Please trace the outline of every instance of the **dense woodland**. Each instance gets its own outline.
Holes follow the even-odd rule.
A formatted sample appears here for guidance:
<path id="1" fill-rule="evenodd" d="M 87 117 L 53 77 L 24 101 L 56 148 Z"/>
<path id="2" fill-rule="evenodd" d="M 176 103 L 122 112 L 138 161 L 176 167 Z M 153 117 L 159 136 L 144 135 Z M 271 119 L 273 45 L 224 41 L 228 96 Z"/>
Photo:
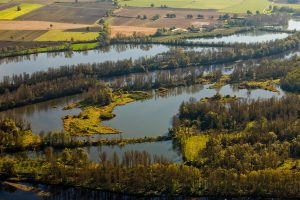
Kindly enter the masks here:
<path id="1" fill-rule="evenodd" d="M 296 95 L 289 95 L 280 99 L 275 98 L 264 100 L 260 99 L 256 100 L 237 100 L 229 103 L 225 103 L 218 100 L 204 102 L 193 99 L 187 102 L 183 102 L 180 107 L 178 116 L 173 119 L 173 126 L 176 137 L 182 141 L 187 137 L 193 137 L 193 135 L 204 134 L 209 138 L 204 148 L 199 153 L 196 160 L 190 161 L 192 165 L 199 166 L 208 174 L 208 179 L 220 177 L 215 181 L 220 183 L 218 190 L 221 194 L 234 194 L 246 192 L 256 196 L 270 195 L 287 197 L 290 195 L 295 197 L 299 195 L 299 189 L 298 187 L 300 178 L 299 173 L 300 168 L 299 163 L 299 133 L 300 129 L 299 125 L 299 114 L 300 98 Z M 286 180 L 292 187 L 283 189 L 284 185 L 288 185 L 281 181 Z M 244 189 L 245 183 L 248 187 Z M 289 180 L 284 178 L 289 177 Z"/>
<path id="2" fill-rule="evenodd" d="M 300 70 L 299 68 L 295 68 L 295 69 L 287 73 L 287 75 L 282 79 L 281 84 L 282 88 L 288 91 L 295 92 L 300 92 Z"/>
<path id="3" fill-rule="evenodd" d="M 193 99 L 182 103 L 179 108 L 179 113 L 173 117 L 173 125 L 168 136 L 121 139 L 81 140 L 64 131 L 34 134 L 29 123 L 16 119 L 0 118 L 0 180 L 19 180 L 37 183 L 77 186 L 132 194 L 149 195 L 163 195 L 161 194 L 200 196 L 235 196 L 300 198 L 300 97 L 295 94 L 288 94 L 281 98 L 251 100 L 234 97 L 229 101 L 222 101 L 223 97 L 218 93 L 213 97 L 205 100 Z M 125 43 L 134 44 L 146 44 L 155 43 L 178 46 L 190 46 L 219 47 L 214 49 L 201 52 L 176 49 L 150 57 L 144 57 L 136 60 L 128 59 L 122 61 L 62 66 L 42 71 L 4 77 L 0 84 L 0 111 L 74 94 L 83 93 L 83 100 L 75 106 L 108 106 L 113 100 L 113 92 L 125 90 L 132 91 L 157 89 L 165 92 L 167 87 L 185 86 L 196 84 L 219 82 L 224 78 L 220 69 L 206 74 L 203 66 L 230 63 L 243 60 L 266 58 L 257 65 L 235 67 L 224 84 L 240 84 L 247 81 L 264 81 L 278 79 L 282 89 L 291 92 L 300 92 L 300 58 L 296 56 L 288 60 L 277 60 L 267 57 L 300 47 L 300 32 L 296 32 L 284 39 L 263 43 L 248 44 L 240 43 L 210 43 L 192 42 L 173 35 L 158 34 L 153 37 L 135 34 L 131 37 L 124 37 L 120 35 L 111 41 L 111 30 L 109 23 L 105 22 L 97 40 L 100 46 Z M 162 156 L 152 156 L 146 152 L 130 151 L 119 157 L 115 152 L 111 158 L 105 153 L 99 152 L 99 162 L 93 162 L 89 160 L 88 152 L 80 147 L 122 144 L 168 140 L 172 138 L 173 148 L 183 152 L 184 163 L 173 163 Z M 286 12 L 295 14 L 294 10 L 274 8 L 274 12 L 281 13 L 272 15 L 249 14 L 245 18 L 222 16 L 221 20 L 229 19 L 228 24 L 232 26 L 261 26 L 272 23 L 272 25 L 286 25 L 290 16 Z M 203 135 L 207 139 L 202 148 L 197 151 L 194 159 L 189 159 L 184 150 L 188 139 Z M 0 48 L 0 54 L 9 51 L 21 51 L 25 46 Z M 27 150 L 38 151 L 37 157 L 27 157 Z M 236 29 L 236 33 L 250 30 L 249 28 Z M 4 155 L 8 153 L 22 152 L 18 154 Z M 204 141 L 196 141 L 198 145 Z"/>
<path id="4" fill-rule="evenodd" d="M 152 157 L 144 152 L 126 152 L 121 159 L 116 153 L 111 159 L 104 153 L 99 153 L 100 163 L 96 164 L 89 161 L 87 153 L 82 149 L 70 150 L 66 149 L 60 154 L 55 153 L 51 148 L 46 149 L 45 156 L 33 159 L 22 156 L 11 158 L 3 156 L 0 162 L 0 178 L 5 179 L 18 176 L 29 181 L 33 180 L 45 183 L 75 185 L 93 188 L 99 188 L 112 191 L 149 195 L 168 193 L 172 194 L 226 196 L 236 195 L 270 197 L 299 197 L 300 166 L 298 161 L 300 150 L 299 126 L 300 98 L 296 95 L 288 95 L 280 99 L 237 100 L 226 103 L 222 102 L 215 98 L 210 101 L 198 101 L 194 99 L 183 103 L 180 107 L 178 117 L 172 128 L 175 132 L 174 146 L 178 138 L 192 137 L 201 134 L 207 135 L 209 139 L 205 147 L 198 154 L 199 160 L 187 161 L 190 165 L 178 164 L 173 164 L 161 157 Z M 22 141 L 31 127 L 22 121 L 15 122 L 5 119 L 0 122 L 2 144 L 8 144 L 15 145 L 18 141 Z M 70 142 L 71 137 L 63 133 L 50 133 L 42 138 L 48 144 L 66 144 Z"/>
<path id="5" fill-rule="evenodd" d="M 66 149 L 59 155 L 55 154 L 51 148 L 46 150 L 45 156 L 35 159 L 29 159 L 23 156 L 16 158 L 2 157 L 0 163 L 1 172 L 0 177 L 5 179 L 12 177 L 18 176 L 27 180 L 33 180 L 45 183 L 59 184 L 64 185 L 73 185 L 119 192 L 147 195 L 169 194 L 176 195 L 180 194 L 189 195 L 218 196 L 251 196 L 270 197 L 274 196 L 281 197 L 299 197 L 299 172 L 296 167 L 293 169 L 277 169 L 267 168 L 241 173 L 233 169 L 228 170 L 225 168 L 205 168 L 201 169 L 194 167 L 181 164 L 172 164 L 162 157 L 152 156 L 145 152 L 126 152 L 121 158 L 115 153 L 111 159 L 104 153 L 100 153 L 99 158 L 101 163 L 97 164 L 89 162 L 87 153 L 82 149 L 71 150 Z M 262 162 L 267 163 L 271 160 L 268 159 Z"/>

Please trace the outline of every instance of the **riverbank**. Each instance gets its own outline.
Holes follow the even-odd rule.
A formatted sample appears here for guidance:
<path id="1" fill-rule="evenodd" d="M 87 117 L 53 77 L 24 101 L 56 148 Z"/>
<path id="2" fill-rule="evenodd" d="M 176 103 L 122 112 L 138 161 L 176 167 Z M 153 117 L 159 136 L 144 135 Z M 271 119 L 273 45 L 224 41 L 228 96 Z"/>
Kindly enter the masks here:
<path id="1" fill-rule="evenodd" d="M 9 57 L 22 56 L 33 54 L 44 53 L 56 52 L 71 51 L 77 52 L 91 50 L 100 48 L 108 45 L 121 44 L 161 44 L 173 46 L 191 46 L 190 43 L 183 43 L 184 39 L 203 38 L 209 38 L 229 36 L 233 35 L 252 31 L 257 30 L 262 30 L 267 32 L 278 33 L 285 33 L 292 34 L 296 31 L 288 30 L 281 30 L 269 28 L 258 28 L 250 27 L 252 28 L 238 27 L 232 27 L 230 28 L 216 29 L 210 32 L 203 32 L 195 33 L 193 32 L 177 34 L 169 34 L 157 36 L 158 35 L 139 37 L 135 38 L 133 37 L 117 38 L 113 38 L 105 44 L 99 42 L 94 40 L 90 41 L 77 42 L 71 43 L 66 43 L 61 45 L 55 46 L 49 46 L 34 48 L 18 51 L 0 53 L 0 59 Z M 193 43 L 193 46 L 202 47 L 224 47 L 224 44 L 200 43 Z M 226 47 L 232 47 L 231 45 L 227 44 Z"/>

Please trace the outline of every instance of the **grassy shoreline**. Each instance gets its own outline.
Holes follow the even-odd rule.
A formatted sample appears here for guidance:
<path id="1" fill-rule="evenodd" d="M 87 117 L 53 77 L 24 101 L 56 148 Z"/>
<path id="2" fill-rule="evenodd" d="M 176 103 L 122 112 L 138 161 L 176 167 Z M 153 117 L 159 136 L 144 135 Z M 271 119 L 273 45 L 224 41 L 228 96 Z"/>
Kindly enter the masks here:
<path id="1" fill-rule="evenodd" d="M 102 121 L 113 118 L 114 116 L 113 111 L 116 106 L 122 106 L 140 99 L 144 99 L 150 97 L 150 94 L 145 92 L 135 92 L 133 93 L 122 93 L 118 94 L 113 92 L 112 103 L 106 106 L 89 105 L 85 105 L 82 103 L 80 103 L 76 106 L 81 108 L 82 112 L 76 116 L 72 116 L 68 115 L 63 118 L 64 129 L 72 135 L 79 136 L 88 136 L 96 134 L 118 134 L 122 132 L 111 127 L 101 124 Z M 73 108 L 74 104 L 66 107 Z"/>
<path id="2" fill-rule="evenodd" d="M 41 47 L 33 49 L 29 49 L 16 52 L 12 52 L 4 53 L 0 54 L 0 59 L 5 58 L 18 56 L 22 56 L 34 54 L 43 53 L 61 52 L 68 51 L 81 51 L 92 50 L 100 47 L 99 43 L 95 41 L 91 41 L 89 42 L 77 43 L 69 44 L 69 43 L 57 46 L 47 47 Z"/>

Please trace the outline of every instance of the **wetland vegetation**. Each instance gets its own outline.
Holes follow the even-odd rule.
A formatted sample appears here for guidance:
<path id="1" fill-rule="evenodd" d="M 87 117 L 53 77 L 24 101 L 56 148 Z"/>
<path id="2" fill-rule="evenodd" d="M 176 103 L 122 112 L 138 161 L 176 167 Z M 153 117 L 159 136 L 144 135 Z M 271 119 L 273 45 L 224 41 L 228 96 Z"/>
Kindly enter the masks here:
<path id="1" fill-rule="evenodd" d="M 0 1 L 0 26 L 0 48 L 0 198 L 17 199 L 19 194 L 27 194 L 32 199 L 82 199 L 81 192 L 89 193 L 87 199 L 107 198 L 129 199 L 129 195 L 139 195 L 132 198 L 152 197 L 156 199 L 200 197 L 293 198 L 300 198 L 300 156 L 299 115 L 300 67 L 299 46 L 300 40 L 299 23 L 292 18 L 300 13 L 298 3 L 264 0 L 258 3 L 254 1 L 230 2 L 215 0 L 208 2 L 185 2 L 178 0 L 173 2 L 149 1 L 140 2 L 133 0 L 123 1 L 71 2 L 64 0 L 60 2 L 38 0 Z M 195 9 L 200 6 L 209 10 Z M 57 191 L 48 188 L 57 187 Z M 16 189 L 9 193 L 10 188 Z"/>

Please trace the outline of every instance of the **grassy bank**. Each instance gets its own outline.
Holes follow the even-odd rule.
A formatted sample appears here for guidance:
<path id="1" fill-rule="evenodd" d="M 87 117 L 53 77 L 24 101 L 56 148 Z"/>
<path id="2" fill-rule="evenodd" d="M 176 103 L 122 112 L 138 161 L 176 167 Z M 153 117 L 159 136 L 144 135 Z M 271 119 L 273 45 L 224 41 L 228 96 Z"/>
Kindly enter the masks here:
<path id="1" fill-rule="evenodd" d="M 193 136 L 188 138 L 183 141 L 183 154 L 185 159 L 190 162 L 196 161 L 199 162 L 199 158 L 202 150 L 205 149 L 206 145 L 207 140 L 208 142 L 209 137 L 206 135 L 196 135 L 198 136 Z"/>
<path id="2" fill-rule="evenodd" d="M 150 94 L 143 92 L 135 92 L 130 94 L 124 93 L 123 95 L 122 93 L 118 94 L 114 93 L 112 98 L 112 102 L 107 106 L 87 105 L 80 103 L 79 102 L 78 107 L 81 107 L 82 111 L 78 116 L 71 116 L 69 115 L 63 118 L 64 127 L 66 131 L 73 135 L 82 136 L 97 134 L 116 134 L 121 133 L 120 131 L 111 127 L 100 124 L 104 120 L 110 119 L 114 117 L 113 110 L 116 106 L 120 106 L 125 105 L 131 102 L 149 97 Z M 68 107 L 75 107 L 73 105 Z"/>
<path id="3" fill-rule="evenodd" d="M 279 91 L 276 87 L 276 86 L 274 85 L 279 84 L 280 80 L 281 79 L 277 79 L 275 80 L 258 81 L 250 81 L 244 82 L 240 84 L 239 85 L 239 89 L 262 89 L 277 93 L 279 93 Z"/>

